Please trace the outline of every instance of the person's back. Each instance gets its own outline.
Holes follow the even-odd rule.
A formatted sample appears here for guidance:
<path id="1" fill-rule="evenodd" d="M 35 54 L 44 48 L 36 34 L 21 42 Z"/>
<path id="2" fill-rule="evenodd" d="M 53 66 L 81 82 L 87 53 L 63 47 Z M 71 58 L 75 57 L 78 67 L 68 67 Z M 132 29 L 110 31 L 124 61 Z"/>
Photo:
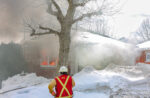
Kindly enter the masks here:
<path id="1" fill-rule="evenodd" d="M 57 93 L 56 92 L 56 97 L 60 97 L 59 96 L 63 97 L 68 96 L 72 96 L 73 92 L 72 94 L 72 77 L 68 75 L 67 75 L 64 74 L 60 76 L 55 78 L 56 84 L 57 84 L 55 88 Z M 67 87 L 63 89 L 63 86 Z"/>
<path id="2" fill-rule="evenodd" d="M 75 85 L 75 83 L 72 77 L 68 75 L 68 69 L 64 66 L 62 67 L 61 67 L 59 71 L 61 75 L 57 77 L 53 80 L 52 81 L 49 86 L 50 87 L 48 87 L 51 94 L 57 98 L 72 98 L 73 93 L 72 89 Z M 53 90 L 53 89 L 55 86 L 56 94 Z"/>

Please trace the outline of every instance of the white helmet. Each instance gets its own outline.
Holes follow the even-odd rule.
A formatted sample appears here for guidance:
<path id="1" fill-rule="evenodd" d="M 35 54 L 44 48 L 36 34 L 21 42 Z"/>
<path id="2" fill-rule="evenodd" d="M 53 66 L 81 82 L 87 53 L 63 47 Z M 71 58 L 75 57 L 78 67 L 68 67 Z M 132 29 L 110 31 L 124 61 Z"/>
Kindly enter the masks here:
<path id="1" fill-rule="evenodd" d="M 68 68 L 65 66 L 61 66 L 59 70 L 59 72 L 68 72 Z"/>

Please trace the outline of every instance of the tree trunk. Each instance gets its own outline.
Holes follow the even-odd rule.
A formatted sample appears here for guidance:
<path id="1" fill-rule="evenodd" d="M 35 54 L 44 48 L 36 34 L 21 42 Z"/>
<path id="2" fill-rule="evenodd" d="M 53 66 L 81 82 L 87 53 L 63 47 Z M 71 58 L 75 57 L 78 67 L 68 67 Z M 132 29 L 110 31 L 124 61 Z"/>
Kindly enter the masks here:
<path id="1" fill-rule="evenodd" d="M 60 68 L 60 66 L 69 66 L 69 54 L 70 50 L 71 38 L 70 33 L 71 35 L 71 30 L 73 18 L 75 12 L 75 8 L 73 8 L 70 4 L 69 6 L 69 10 L 68 10 L 66 15 L 64 19 L 60 24 L 61 24 L 61 31 L 59 37 L 59 42 L 60 46 L 59 51 L 59 59 L 58 68 Z"/>
<path id="2" fill-rule="evenodd" d="M 71 40 L 70 35 L 71 29 L 70 25 L 69 27 L 67 26 L 63 29 L 65 30 L 62 30 L 61 34 L 60 32 L 59 41 L 60 46 L 59 49 L 59 59 L 58 68 L 60 68 L 60 66 L 64 66 L 62 65 L 67 66 L 68 66 L 69 62 L 69 56 L 70 46 Z"/>

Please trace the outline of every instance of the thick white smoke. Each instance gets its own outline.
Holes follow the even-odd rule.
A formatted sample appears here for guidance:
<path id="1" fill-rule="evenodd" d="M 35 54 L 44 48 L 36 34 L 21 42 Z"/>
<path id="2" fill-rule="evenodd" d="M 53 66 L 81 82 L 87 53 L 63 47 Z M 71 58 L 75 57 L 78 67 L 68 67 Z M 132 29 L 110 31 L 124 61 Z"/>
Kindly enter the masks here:
<path id="1" fill-rule="evenodd" d="M 72 38 L 72 42 L 70 52 L 70 65 L 77 66 L 78 66 L 81 68 L 85 67 L 86 66 L 93 66 L 98 69 L 102 69 L 106 67 L 108 65 L 114 63 L 112 64 L 123 65 L 134 65 L 135 63 L 136 58 L 139 54 L 135 46 L 130 44 L 124 43 L 114 39 L 104 37 L 87 32 L 76 32 L 78 33 L 73 33 Z M 58 37 L 54 35 L 50 35 L 52 36 L 42 36 L 30 42 L 31 46 L 36 44 L 37 46 L 40 50 L 45 52 L 47 56 L 49 56 L 51 60 L 59 58 L 58 57 L 59 50 L 59 46 Z M 73 35 L 76 34 L 78 35 Z M 32 48 L 31 50 L 33 50 Z"/>
<path id="2" fill-rule="evenodd" d="M 100 69 L 104 68 L 108 65 L 112 63 L 119 65 L 131 65 L 135 64 L 136 56 L 137 58 L 138 53 L 137 48 L 132 45 L 118 41 L 114 39 L 104 37 L 93 34 L 86 32 L 77 32 L 80 34 L 76 37 L 74 38 L 73 43 L 73 50 L 75 51 L 74 56 L 75 65 L 79 65 L 80 68 L 82 68 L 85 66 L 93 66 L 98 69 Z"/>

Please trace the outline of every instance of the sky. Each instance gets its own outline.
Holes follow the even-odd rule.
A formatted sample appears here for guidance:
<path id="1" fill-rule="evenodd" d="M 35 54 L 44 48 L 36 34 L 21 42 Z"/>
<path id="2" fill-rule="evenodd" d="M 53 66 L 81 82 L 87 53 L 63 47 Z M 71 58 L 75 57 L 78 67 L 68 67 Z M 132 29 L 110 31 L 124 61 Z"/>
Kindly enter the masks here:
<path id="1" fill-rule="evenodd" d="M 130 35 L 138 29 L 143 19 L 145 19 L 150 16 L 150 8 L 149 3 L 150 5 L 150 0 L 125 0 L 120 14 L 115 16 L 114 20 L 112 21 L 114 21 L 114 25 L 115 31 L 116 32 L 118 37 L 130 37 Z"/>
<path id="2" fill-rule="evenodd" d="M 16 42 L 20 42 L 23 38 L 23 26 L 24 26 L 22 22 L 24 18 L 31 17 L 34 19 L 35 23 L 39 23 L 35 21 L 37 21 L 41 20 L 41 19 L 46 21 L 45 16 L 45 10 L 44 12 L 45 6 L 41 6 L 43 0 L 38 0 L 38 2 L 34 0 L 0 0 L 0 43 L 3 42 L 7 43 L 8 42 L 12 41 Z M 148 0 L 120 0 L 124 2 L 120 13 L 114 16 L 113 17 L 112 22 L 113 20 L 113 32 L 114 32 L 116 37 L 130 37 L 128 36 L 132 33 L 130 32 L 135 32 L 138 28 L 143 19 L 150 16 L 150 5 L 149 7 L 150 1 Z"/>

